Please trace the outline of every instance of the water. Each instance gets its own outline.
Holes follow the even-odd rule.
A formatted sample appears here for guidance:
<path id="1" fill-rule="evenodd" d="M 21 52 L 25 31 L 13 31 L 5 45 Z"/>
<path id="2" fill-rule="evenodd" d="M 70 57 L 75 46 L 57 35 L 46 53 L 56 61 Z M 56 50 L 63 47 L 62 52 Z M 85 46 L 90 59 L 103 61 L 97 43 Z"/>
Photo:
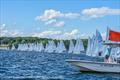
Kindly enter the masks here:
<path id="1" fill-rule="evenodd" d="M 1 50 L 0 53 L 0 80 L 120 80 L 119 74 L 105 73 L 80 73 L 78 69 L 76 67 L 72 66 L 64 61 L 67 59 L 81 59 L 96 60 L 100 60 L 101 62 L 101 59 L 92 58 L 84 56 L 85 55 L 80 55 L 64 53 L 59 54 L 55 53 L 42 53 L 38 52 L 16 51 L 9 51 Z"/>

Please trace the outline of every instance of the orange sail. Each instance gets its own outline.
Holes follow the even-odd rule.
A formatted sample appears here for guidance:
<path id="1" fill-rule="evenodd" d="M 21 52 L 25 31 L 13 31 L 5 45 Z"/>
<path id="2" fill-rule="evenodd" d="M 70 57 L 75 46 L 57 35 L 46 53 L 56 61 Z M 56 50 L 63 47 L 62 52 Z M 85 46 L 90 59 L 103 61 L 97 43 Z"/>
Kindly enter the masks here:
<path id="1" fill-rule="evenodd" d="M 109 38 L 107 38 L 111 41 L 120 42 L 120 32 L 112 31 L 114 30 L 109 30 Z"/>

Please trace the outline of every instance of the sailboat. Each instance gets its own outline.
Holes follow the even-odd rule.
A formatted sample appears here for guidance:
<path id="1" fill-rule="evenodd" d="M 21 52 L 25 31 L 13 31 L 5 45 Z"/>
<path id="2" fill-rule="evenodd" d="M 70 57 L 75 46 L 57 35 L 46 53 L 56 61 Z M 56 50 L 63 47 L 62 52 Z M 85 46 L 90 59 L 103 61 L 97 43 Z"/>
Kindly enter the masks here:
<path id="1" fill-rule="evenodd" d="M 49 41 L 47 47 L 47 52 L 49 53 L 53 53 L 55 51 L 56 47 L 54 42 L 53 41 Z"/>
<path id="2" fill-rule="evenodd" d="M 79 53 L 86 51 L 84 49 L 83 42 L 79 39 L 76 40 L 76 45 L 75 45 L 73 53 L 76 54 L 81 54 Z"/>
<path id="3" fill-rule="evenodd" d="M 44 52 L 48 52 L 49 46 L 49 42 L 48 42 L 45 47 L 45 48 Z"/>
<path id="4" fill-rule="evenodd" d="M 103 43 L 102 45 L 103 41 L 102 37 L 99 31 L 97 30 L 96 29 L 96 33 L 97 34 L 93 35 L 92 40 L 89 36 L 88 41 L 88 45 L 86 53 L 86 55 L 94 57 L 99 57 L 100 55 L 100 58 L 103 54 Z"/>
<path id="5" fill-rule="evenodd" d="M 89 36 L 88 38 L 88 43 L 86 53 L 87 56 L 91 56 L 91 48 L 92 40 Z"/>
<path id="6" fill-rule="evenodd" d="M 74 47 L 73 41 L 71 39 L 70 42 L 68 53 L 73 53 Z"/>
<path id="7" fill-rule="evenodd" d="M 11 50 L 16 50 L 15 47 L 15 45 L 13 43 Z"/>
<path id="8" fill-rule="evenodd" d="M 56 53 L 65 53 L 66 51 L 66 49 L 63 41 L 61 39 L 60 42 L 59 41 L 56 49 Z"/>
<path id="9" fill-rule="evenodd" d="M 96 48 L 94 54 L 96 55 L 94 56 L 101 57 L 102 57 L 103 53 L 103 49 L 102 51 L 103 47 L 102 49 L 103 45 L 103 40 L 101 34 L 98 30 L 96 30 L 96 34 L 95 45 Z"/>
<path id="10" fill-rule="evenodd" d="M 37 46 L 39 46 L 39 50 L 38 51 L 40 52 L 44 52 L 44 47 L 42 43 L 42 42 Z"/>
<path id="11" fill-rule="evenodd" d="M 119 63 L 116 61 L 110 60 L 112 61 L 107 62 L 109 61 L 105 62 L 96 62 L 92 61 L 80 60 L 67 60 L 65 61 L 73 65 L 78 67 L 79 68 L 81 72 L 87 71 L 88 72 L 101 72 L 116 73 L 120 73 L 120 63 Z M 120 32 L 117 32 L 109 29 L 107 38 L 105 42 L 102 44 L 109 46 L 107 50 L 109 53 L 110 54 L 111 54 L 111 51 L 110 50 L 114 47 L 119 47 L 120 49 Z M 109 60 L 110 58 L 110 57 L 113 55 L 110 55 Z"/>

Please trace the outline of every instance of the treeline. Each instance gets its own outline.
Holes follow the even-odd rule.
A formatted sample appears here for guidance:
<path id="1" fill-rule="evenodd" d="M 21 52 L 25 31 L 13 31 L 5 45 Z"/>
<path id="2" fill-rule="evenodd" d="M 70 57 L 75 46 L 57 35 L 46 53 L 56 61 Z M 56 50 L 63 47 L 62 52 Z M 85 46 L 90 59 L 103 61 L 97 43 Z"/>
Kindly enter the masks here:
<path id="1" fill-rule="evenodd" d="M 9 47 L 13 46 L 11 45 L 16 45 L 17 48 L 18 46 L 18 44 L 22 44 L 33 43 L 37 43 L 35 44 L 40 43 L 42 42 L 44 46 L 45 47 L 49 40 L 53 40 L 57 46 L 57 42 L 61 41 L 60 40 L 54 39 L 43 38 L 33 37 L 0 37 L 0 45 L 7 45 Z M 70 40 L 63 40 L 63 41 L 67 50 L 69 47 Z M 83 44 L 86 50 L 87 44 L 87 39 L 82 39 L 83 43 Z M 73 39 L 72 40 L 75 46 L 76 41 L 77 40 Z"/>

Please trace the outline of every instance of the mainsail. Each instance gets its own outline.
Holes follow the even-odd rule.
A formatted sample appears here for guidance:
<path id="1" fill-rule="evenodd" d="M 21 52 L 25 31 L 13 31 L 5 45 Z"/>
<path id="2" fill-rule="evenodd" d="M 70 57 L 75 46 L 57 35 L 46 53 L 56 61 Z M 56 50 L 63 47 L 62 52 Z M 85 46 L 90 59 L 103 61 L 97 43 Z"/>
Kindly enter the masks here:
<path id="1" fill-rule="evenodd" d="M 69 49 L 68 53 L 73 53 L 74 47 L 73 41 L 71 39 L 70 42 Z"/>
<path id="2" fill-rule="evenodd" d="M 66 52 L 66 49 L 63 41 L 61 39 L 60 43 L 58 43 L 56 51 L 57 53 L 61 53 Z"/>
<path id="3" fill-rule="evenodd" d="M 44 47 L 42 43 L 40 43 L 39 46 L 39 51 L 42 52 L 44 51 Z"/>
<path id="4" fill-rule="evenodd" d="M 51 53 L 54 52 L 56 47 L 54 42 L 53 41 L 49 41 L 48 44 L 48 48 L 47 52 Z"/>
<path id="5" fill-rule="evenodd" d="M 84 48 L 83 43 L 80 39 L 77 39 L 76 42 L 76 44 L 74 48 L 74 53 L 76 54 L 80 54 L 83 50 L 84 52 Z"/>
<path id="6" fill-rule="evenodd" d="M 101 35 L 99 31 L 97 30 L 96 29 L 96 34 L 95 43 L 95 47 L 94 45 L 95 49 L 94 47 L 95 51 L 94 53 L 95 55 L 96 56 L 102 56 L 103 52 L 102 51 L 103 44 L 103 40 Z"/>
<path id="7" fill-rule="evenodd" d="M 92 40 L 89 36 L 88 41 L 88 43 L 87 48 L 86 55 L 91 56 L 91 46 Z"/>

